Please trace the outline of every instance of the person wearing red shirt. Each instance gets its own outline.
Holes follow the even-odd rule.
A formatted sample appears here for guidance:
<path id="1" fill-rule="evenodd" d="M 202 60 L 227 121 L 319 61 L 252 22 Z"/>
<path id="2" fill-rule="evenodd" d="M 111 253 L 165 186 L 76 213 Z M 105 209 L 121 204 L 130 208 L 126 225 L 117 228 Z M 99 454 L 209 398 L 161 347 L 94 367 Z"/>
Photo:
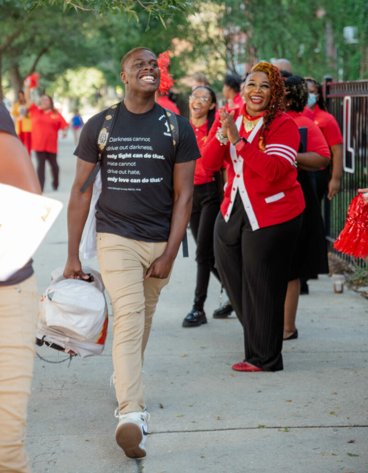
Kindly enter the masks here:
<path id="1" fill-rule="evenodd" d="M 314 122 L 321 130 L 327 142 L 331 152 L 331 167 L 323 171 L 317 171 L 315 175 L 317 192 L 320 200 L 325 196 L 330 200 L 338 193 L 340 189 L 343 170 L 343 140 L 339 126 L 334 116 L 326 111 L 326 109 L 322 93 L 322 88 L 321 84 L 311 77 L 306 78 L 309 93 L 308 100 L 308 108 L 312 111 L 314 118 Z"/>
<path id="2" fill-rule="evenodd" d="M 193 206 L 190 221 L 190 227 L 196 243 L 196 252 L 197 270 L 194 303 L 192 309 L 184 318 L 183 327 L 196 327 L 208 322 L 204 310 L 204 304 L 206 300 L 211 271 L 219 281 L 220 277 L 214 266 L 213 233 L 215 221 L 220 208 L 220 191 L 213 171 L 209 171 L 203 167 L 201 158 L 196 161 L 194 181 Z M 212 89 L 207 86 L 199 86 L 194 88 L 189 98 L 190 122 L 195 134 L 198 146 L 200 150 L 204 148 L 209 131 L 213 123 L 216 111 L 216 95 Z"/>
<path id="3" fill-rule="evenodd" d="M 164 108 L 169 110 L 176 114 L 180 115 L 180 112 L 177 106 L 173 100 L 171 100 L 168 94 L 160 95 L 162 94 L 157 94 L 156 98 L 156 102 Z"/>
<path id="4" fill-rule="evenodd" d="M 223 108 L 227 113 L 233 113 L 237 116 L 244 105 L 244 102 L 241 93 L 242 80 L 238 75 L 228 74 L 225 77 L 222 91 L 223 95 L 226 100 L 225 104 Z M 221 319 L 226 318 L 233 312 L 233 308 L 229 300 L 226 300 L 221 306 L 214 311 L 213 316 L 215 318 Z M 215 119 L 208 136 L 208 142 L 212 139 L 215 134 L 217 129 L 221 127 L 220 116 L 220 110 L 216 111 Z M 222 180 L 226 181 L 227 179 L 226 163 L 224 163 L 224 167 L 219 171 L 219 175 L 223 176 Z"/>
<path id="5" fill-rule="evenodd" d="M 59 184 L 59 167 L 57 162 L 58 130 L 64 130 L 63 135 L 65 138 L 69 125 L 62 115 L 55 109 L 53 100 L 50 96 L 45 94 L 40 96 L 39 107 L 30 101 L 29 89 L 27 85 L 25 89 L 29 113 L 32 120 L 32 150 L 35 150 L 37 161 L 37 172 L 42 191 L 44 189 L 45 177 L 45 166 L 47 161 L 51 167 L 52 177 L 52 188 L 57 191 Z"/>
<path id="6" fill-rule="evenodd" d="M 312 183 L 310 171 L 326 168 L 329 163 L 330 153 L 328 145 L 321 131 L 315 123 L 303 114 L 303 110 L 307 101 L 308 91 L 306 81 L 300 76 L 290 76 L 285 79 L 286 95 L 286 106 L 288 115 L 295 121 L 300 131 L 302 138 L 300 147 L 296 157 L 298 168 L 298 180 L 302 187 L 306 205 L 303 215 L 303 221 L 297 244 L 296 252 L 293 259 L 292 270 L 290 275 L 285 303 L 284 326 L 284 340 L 290 340 L 298 338 L 298 331 L 295 324 L 300 290 L 300 280 L 306 281 L 318 274 L 328 273 L 328 267 L 327 248 L 323 223 L 319 202 Z"/>
<path id="7" fill-rule="evenodd" d="M 203 164 L 207 169 L 215 171 L 221 168 L 224 162 L 228 162 L 228 180 L 220 212 L 215 225 L 215 260 L 221 279 L 243 328 L 245 351 L 245 360 L 231 366 L 236 371 L 250 372 L 257 371 L 277 371 L 283 369 L 282 351 L 284 312 L 284 304 L 293 252 L 301 223 L 301 215 L 304 209 L 303 193 L 297 180 L 296 157 L 300 140 L 298 128 L 293 119 L 283 112 L 284 104 L 284 84 L 278 69 L 270 63 L 260 62 L 253 67 L 246 80 L 243 90 L 245 105 L 238 116 L 221 111 L 220 116 L 222 125 L 203 151 Z"/>
<path id="8" fill-rule="evenodd" d="M 227 74 L 225 77 L 222 91 L 224 97 L 226 101 L 225 108 L 227 112 L 234 109 L 241 109 L 243 105 L 243 100 L 240 94 L 241 79 L 239 76 L 232 74 Z"/>

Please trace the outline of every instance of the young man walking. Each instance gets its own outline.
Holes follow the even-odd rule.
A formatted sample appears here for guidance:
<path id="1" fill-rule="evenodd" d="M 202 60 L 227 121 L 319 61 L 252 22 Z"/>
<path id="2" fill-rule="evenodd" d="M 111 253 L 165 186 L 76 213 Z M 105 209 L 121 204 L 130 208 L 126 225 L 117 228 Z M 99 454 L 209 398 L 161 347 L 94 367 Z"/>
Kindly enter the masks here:
<path id="1" fill-rule="evenodd" d="M 102 179 L 102 191 L 96 207 L 97 249 L 100 269 L 106 289 L 111 299 L 114 319 L 113 334 L 113 360 L 116 392 L 118 407 L 116 415 L 119 420 L 116 430 L 116 441 L 128 457 L 137 458 L 146 456 L 144 441 L 148 430 L 149 415 L 145 408 L 141 371 L 144 351 L 149 337 L 152 319 L 161 289 L 168 283 L 172 267 L 191 214 L 195 161 L 200 155 L 190 123 L 185 118 L 177 116 L 179 138 L 178 143 L 174 143 L 170 125 L 164 109 L 155 103 L 155 93 L 159 86 L 160 76 L 156 55 L 148 48 L 135 48 L 126 54 L 121 61 L 121 79 L 125 89 L 125 98 L 116 110 L 116 117 L 102 159 L 101 175 Z M 92 186 L 82 194 L 80 189 L 94 167 L 98 158 L 97 139 L 107 113 L 103 112 L 91 118 L 83 128 L 75 154 L 78 158 L 76 175 L 71 194 L 68 210 L 68 258 L 64 272 L 64 277 L 84 279 L 88 277 L 83 271 L 79 257 L 79 243 L 90 205 Z"/>

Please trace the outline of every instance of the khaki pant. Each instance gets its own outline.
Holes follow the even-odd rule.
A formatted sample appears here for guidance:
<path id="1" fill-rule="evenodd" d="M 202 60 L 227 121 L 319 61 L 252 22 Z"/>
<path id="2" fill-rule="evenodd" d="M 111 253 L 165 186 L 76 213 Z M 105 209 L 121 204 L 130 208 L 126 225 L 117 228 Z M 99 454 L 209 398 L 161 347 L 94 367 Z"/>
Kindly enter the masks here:
<path id="1" fill-rule="evenodd" d="M 27 466 L 27 459 L 24 447 L 24 441 L 28 400 L 30 395 L 35 347 L 35 335 L 39 298 L 37 292 L 35 276 L 32 276 L 22 283 L 10 286 L 0 287 L 0 473 L 25 473 L 31 472 Z"/>
<path id="2" fill-rule="evenodd" d="M 144 278 L 146 271 L 153 261 L 162 254 L 166 246 L 166 242 L 158 243 L 145 242 L 129 239 L 112 234 L 97 233 L 97 246 L 99 265 L 103 281 L 112 303 L 114 320 L 113 327 L 113 348 L 112 353 L 115 378 L 115 389 L 120 413 L 125 413 L 144 410 L 145 405 L 143 391 L 142 374 L 143 354 L 148 340 L 153 316 L 158 300 L 161 289 L 168 283 L 169 279 Z"/>

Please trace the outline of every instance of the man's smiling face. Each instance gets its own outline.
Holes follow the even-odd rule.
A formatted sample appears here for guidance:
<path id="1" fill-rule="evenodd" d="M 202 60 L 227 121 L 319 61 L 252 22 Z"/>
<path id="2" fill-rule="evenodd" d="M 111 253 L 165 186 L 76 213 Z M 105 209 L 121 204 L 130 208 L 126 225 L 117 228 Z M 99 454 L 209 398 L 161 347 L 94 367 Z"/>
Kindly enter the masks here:
<path id="1" fill-rule="evenodd" d="M 126 87 L 131 92 L 144 92 L 153 93 L 158 89 L 160 81 L 160 72 L 155 54 L 150 51 L 145 49 L 141 49 L 134 52 L 128 57 L 123 65 L 121 76 L 122 81 Z"/>

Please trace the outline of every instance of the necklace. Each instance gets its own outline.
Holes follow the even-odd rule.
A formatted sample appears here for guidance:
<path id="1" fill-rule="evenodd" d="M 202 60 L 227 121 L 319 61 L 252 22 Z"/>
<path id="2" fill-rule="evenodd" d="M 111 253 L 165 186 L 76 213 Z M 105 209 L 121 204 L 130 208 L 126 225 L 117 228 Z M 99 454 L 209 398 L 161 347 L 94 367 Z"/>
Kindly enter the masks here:
<path id="1" fill-rule="evenodd" d="M 246 116 L 244 114 L 243 120 L 244 128 L 247 133 L 251 132 L 254 129 L 258 122 L 262 117 L 260 116 L 254 119 L 250 119 Z"/>
<path id="2" fill-rule="evenodd" d="M 260 119 L 264 116 L 266 112 L 265 111 L 261 112 L 258 116 L 250 116 L 245 109 L 243 113 L 243 123 L 244 129 L 246 133 L 250 133 L 256 126 Z"/>

